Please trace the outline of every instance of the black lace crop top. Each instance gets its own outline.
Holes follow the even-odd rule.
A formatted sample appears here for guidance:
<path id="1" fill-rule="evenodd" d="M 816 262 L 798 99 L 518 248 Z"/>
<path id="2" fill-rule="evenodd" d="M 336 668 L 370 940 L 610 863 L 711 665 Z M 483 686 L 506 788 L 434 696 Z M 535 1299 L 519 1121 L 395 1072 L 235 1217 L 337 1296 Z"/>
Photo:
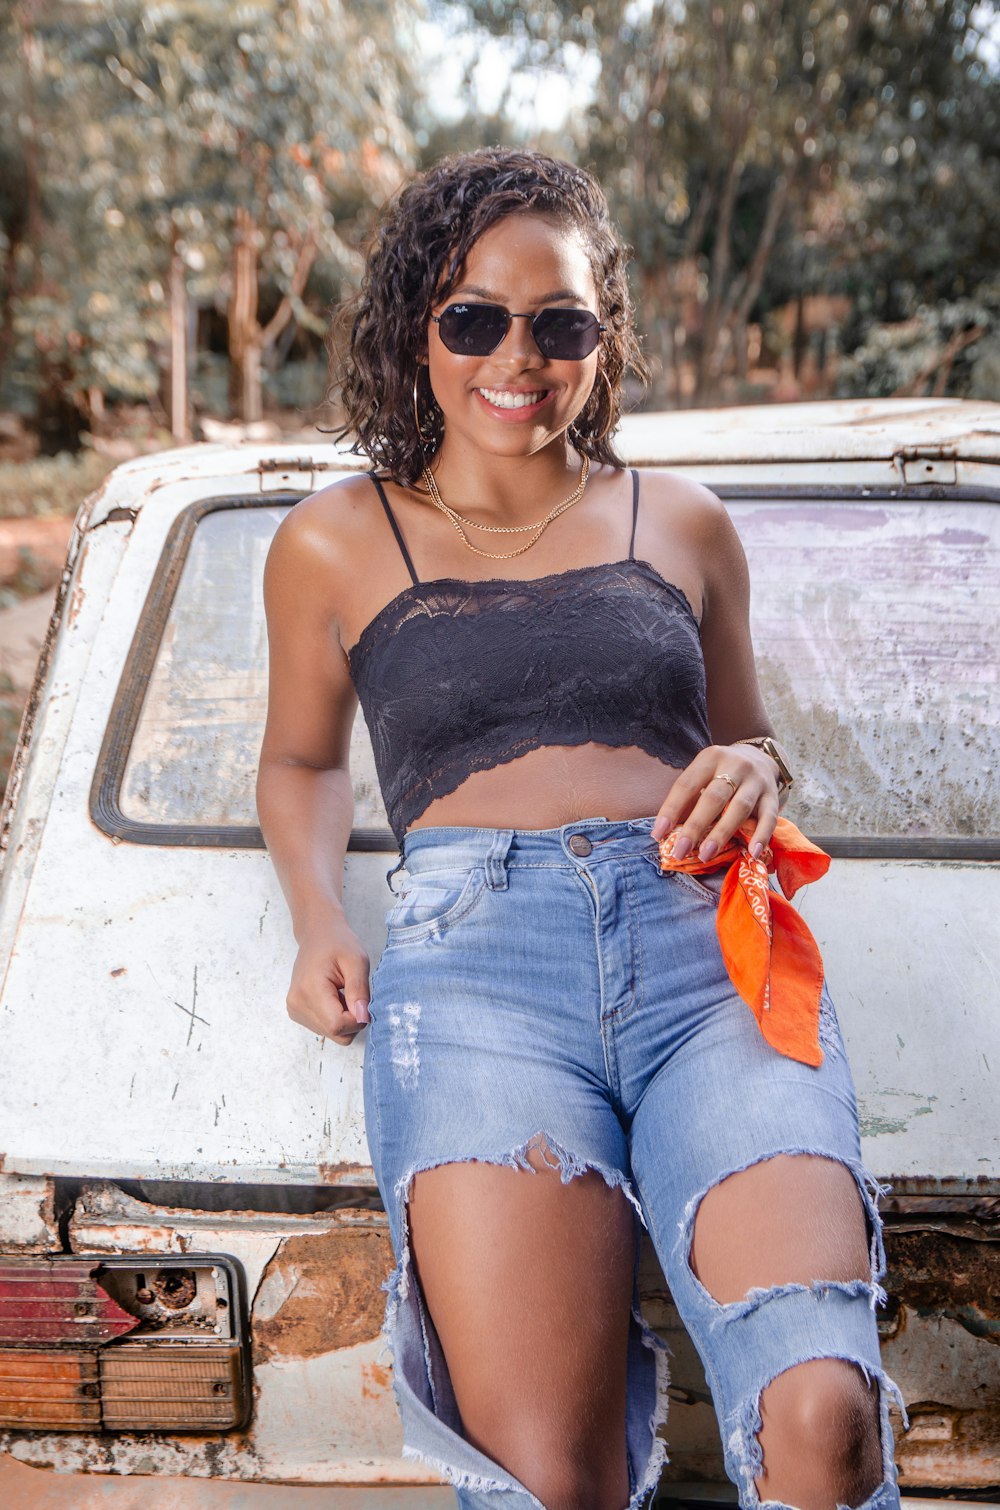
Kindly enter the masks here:
<path id="1" fill-rule="evenodd" d="M 470 774 L 502 764 L 540 747 L 595 742 L 614 747 L 637 747 L 675 767 L 684 767 L 710 740 L 707 720 L 705 674 L 697 622 L 685 594 L 634 553 L 639 474 L 633 472 L 633 515 L 629 557 L 620 561 L 571 569 L 534 579 L 419 580 L 381 484 L 373 479 L 413 581 L 368 623 L 349 653 L 350 670 L 371 737 L 376 768 L 390 824 L 400 845 L 407 826 L 436 798 L 453 792 Z"/>

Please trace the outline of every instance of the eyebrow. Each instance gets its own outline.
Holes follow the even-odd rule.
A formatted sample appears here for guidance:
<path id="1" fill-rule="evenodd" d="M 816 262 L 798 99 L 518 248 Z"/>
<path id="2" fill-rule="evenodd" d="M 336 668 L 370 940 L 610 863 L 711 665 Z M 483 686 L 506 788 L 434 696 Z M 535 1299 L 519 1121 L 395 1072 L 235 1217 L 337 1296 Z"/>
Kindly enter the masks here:
<path id="1" fill-rule="evenodd" d="M 477 296 L 491 303 L 503 306 L 504 302 L 496 293 L 474 285 L 462 284 L 453 290 L 449 297 L 453 299 L 460 294 Z M 535 301 L 540 304 L 548 304 L 569 301 L 573 301 L 582 304 L 587 302 L 575 291 L 563 289 L 545 294 Z"/>

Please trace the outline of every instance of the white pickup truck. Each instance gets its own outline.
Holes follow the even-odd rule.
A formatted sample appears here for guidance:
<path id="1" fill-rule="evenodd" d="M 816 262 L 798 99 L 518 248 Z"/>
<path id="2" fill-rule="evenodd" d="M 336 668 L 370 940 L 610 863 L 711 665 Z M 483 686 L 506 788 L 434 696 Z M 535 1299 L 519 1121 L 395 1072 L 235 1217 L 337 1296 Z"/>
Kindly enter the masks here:
<path id="1" fill-rule="evenodd" d="M 12 770 L 3 816 L 0 912 L 0 1452 L 61 1470 L 354 1486 L 415 1510 L 452 1503 L 427 1470 L 404 1460 L 379 1329 L 391 1252 L 364 1138 L 360 1044 L 346 1051 L 291 1024 L 283 1005 L 294 948 L 286 910 L 254 817 L 253 780 L 264 713 L 266 652 L 260 576 L 273 529 L 295 501 L 359 461 L 329 445 L 186 448 L 122 465 L 82 507 Z M 800 776 L 789 815 L 836 857 L 830 873 L 801 903 L 823 951 L 859 1085 L 867 1163 L 887 1184 L 888 1306 L 881 1321 L 886 1368 L 903 1389 L 912 1423 L 896 1444 L 906 1494 L 946 1490 L 1000 1499 L 1000 598 L 1000 404 L 902 400 L 634 416 L 623 445 L 633 462 L 692 474 L 722 495 L 745 543 L 754 583 L 753 629 L 767 703 Z M 728 1497 L 705 1379 L 653 1258 L 645 1257 L 645 1312 L 673 1349 L 664 1504 Z M 352 745 L 356 814 L 344 894 L 353 924 L 377 959 L 395 855 L 360 714 Z"/>

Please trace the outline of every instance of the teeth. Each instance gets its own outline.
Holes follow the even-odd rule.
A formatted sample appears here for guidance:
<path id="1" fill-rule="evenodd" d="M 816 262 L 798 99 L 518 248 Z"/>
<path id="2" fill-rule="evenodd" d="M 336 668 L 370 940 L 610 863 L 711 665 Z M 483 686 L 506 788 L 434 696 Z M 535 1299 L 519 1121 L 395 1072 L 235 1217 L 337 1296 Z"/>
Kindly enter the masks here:
<path id="1" fill-rule="evenodd" d="M 479 389 L 486 400 L 495 406 L 510 409 L 515 409 L 529 406 L 538 402 L 545 396 L 545 390 L 534 392 L 512 392 L 505 390 L 497 390 Z"/>

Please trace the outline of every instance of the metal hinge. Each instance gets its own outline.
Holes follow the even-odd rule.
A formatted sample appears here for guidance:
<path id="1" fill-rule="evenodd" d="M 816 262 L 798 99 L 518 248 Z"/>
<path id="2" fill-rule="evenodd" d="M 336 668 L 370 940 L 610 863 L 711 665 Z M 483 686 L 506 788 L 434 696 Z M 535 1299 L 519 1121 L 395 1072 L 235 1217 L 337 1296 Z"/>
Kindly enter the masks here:
<path id="1" fill-rule="evenodd" d="M 955 449 L 940 445 L 917 446 L 902 448 L 894 454 L 894 464 L 901 474 L 903 482 L 908 485 L 919 484 L 929 485 L 933 484 L 954 485 L 957 481 L 957 461 Z"/>
<path id="2" fill-rule="evenodd" d="M 259 461 L 256 470 L 259 476 L 261 492 L 294 492 L 307 493 L 313 490 L 315 473 L 327 470 L 327 463 L 316 463 L 310 456 L 286 458 L 272 458 Z"/>

